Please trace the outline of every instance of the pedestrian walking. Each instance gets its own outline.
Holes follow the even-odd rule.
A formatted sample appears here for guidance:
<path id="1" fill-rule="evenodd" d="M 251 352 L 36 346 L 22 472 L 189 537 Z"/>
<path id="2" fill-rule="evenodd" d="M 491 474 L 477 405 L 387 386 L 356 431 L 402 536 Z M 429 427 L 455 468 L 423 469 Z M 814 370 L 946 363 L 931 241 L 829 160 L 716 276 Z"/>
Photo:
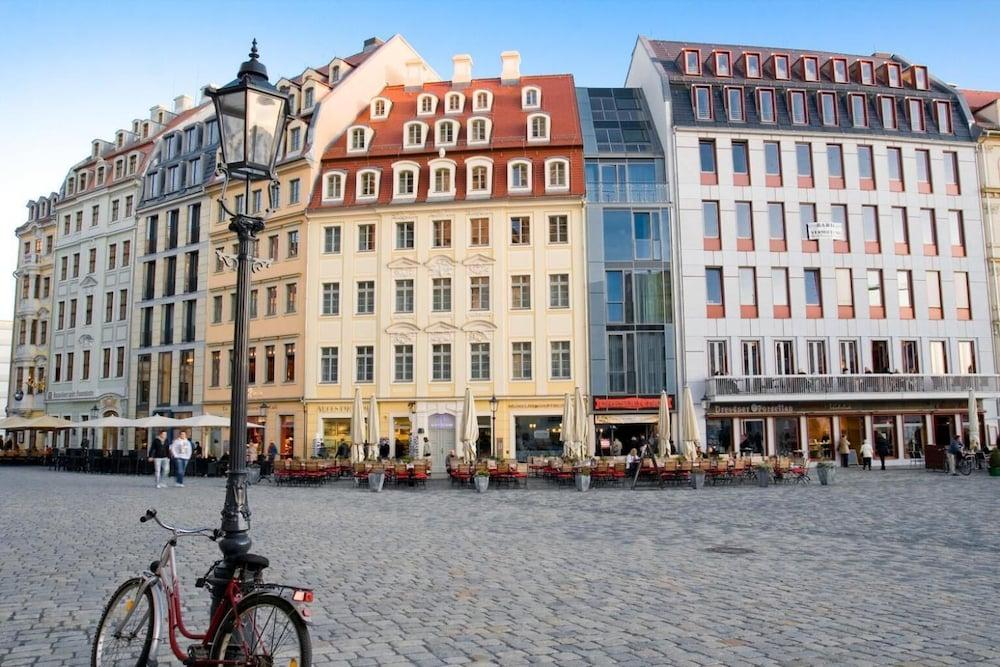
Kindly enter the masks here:
<path id="1" fill-rule="evenodd" d="M 861 447 L 862 467 L 863 470 L 872 470 L 871 466 L 874 452 L 871 444 L 869 440 L 865 439 Z"/>
<path id="2" fill-rule="evenodd" d="M 638 451 L 636 448 L 632 448 L 626 456 L 626 463 L 629 477 L 633 479 L 640 465 L 641 461 L 638 455 Z"/>
<path id="3" fill-rule="evenodd" d="M 849 455 L 851 447 L 851 444 L 846 434 L 842 434 L 840 438 L 838 448 L 841 461 L 841 465 L 844 469 L 849 467 Z"/>
<path id="4" fill-rule="evenodd" d="M 169 476 L 169 464 L 168 447 L 166 441 L 168 433 L 164 430 L 159 433 L 150 445 L 147 452 L 147 459 L 153 463 L 154 473 L 156 488 L 163 488 L 163 480 Z"/>
<path id="5" fill-rule="evenodd" d="M 190 442 L 186 436 L 186 431 L 180 431 L 179 435 L 172 443 L 170 447 L 170 451 L 174 458 L 176 467 L 176 487 L 184 487 L 184 477 L 187 464 L 192 454 L 192 447 Z"/>
<path id="6" fill-rule="evenodd" d="M 960 437 L 956 435 L 952 439 L 947 449 L 946 454 L 948 469 L 951 475 L 957 476 L 957 459 L 963 449 L 963 444 Z"/>
<path id="7" fill-rule="evenodd" d="M 882 472 L 886 470 L 885 463 L 885 458 L 890 452 L 890 447 L 888 439 L 880 431 L 876 435 L 876 446 L 875 448 L 880 460 Z"/>

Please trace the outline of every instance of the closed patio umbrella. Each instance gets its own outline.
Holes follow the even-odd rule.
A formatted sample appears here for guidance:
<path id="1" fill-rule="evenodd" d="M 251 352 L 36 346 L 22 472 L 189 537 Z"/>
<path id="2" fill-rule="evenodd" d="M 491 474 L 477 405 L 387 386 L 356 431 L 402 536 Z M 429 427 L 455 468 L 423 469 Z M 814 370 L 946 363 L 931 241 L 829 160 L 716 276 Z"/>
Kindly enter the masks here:
<path id="1" fill-rule="evenodd" d="M 682 421 L 683 429 L 683 437 L 685 449 L 685 455 L 692 460 L 697 457 L 700 443 L 700 435 L 697 417 L 694 406 L 690 387 L 686 386 L 683 391 Z"/>
<path id="2" fill-rule="evenodd" d="M 582 441 L 584 451 L 588 457 L 592 457 L 596 452 L 596 429 L 592 421 L 592 415 L 587 415 L 587 424 Z"/>
<path id="3" fill-rule="evenodd" d="M 356 462 L 362 459 L 360 448 L 365 439 L 364 418 L 364 410 L 360 394 L 360 390 L 356 388 L 352 407 L 350 432 L 351 442 L 351 455 L 352 461 Z"/>
<path id="4" fill-rule="evenodd" d="M 665 458 L 673 453 L 670 441 L 670 431 L 671 425 L 670 421 L 669 400 L 667 393 L 663 390 L 660 397 L 658 417 L 659 457 Z"/>
<path id="5" fill-rule="evenodd" d="M 372 458 L 377 458 L 378 449 L 380 437 L 379 426 L 379 415 L 377 398 L 373 395 L 370 399 L 367 426 L 367 435 L 366 442 L 370 443 Z"/>
<path id="6" fill-rule="evenodd" d="M 571 456 L 573 452 L 574 443 L 576 439 L 576 424 L 573 398 L 568 392 L 564 398 L 564 404 L 562 416 L 562 421 L 561 438 L 564 446 L 563 453 L 564 456 Z"/>
<path id="7" fill-rule="evenodd" d="M 461 441 L 463 445 L 463 455 L 467 460 L 472 461 L 476 459 L 476 444 L 478 440 L 479 433 L 478 420 L 475 407 L 475 402 L 470 388 L 466 387 L 463 403 L 463 410 L 461 434 Z"/>
<path id="8" fill-rule="evenodd" d="M 587 431 L 591 429 L 590 424 L 588 407 L 580 387 L 576 387 L 575 391 L 574 410 L 574 442 L 576 443 L 577 455 L 582 458 L 586 453 L 586 445 Z"/>
<path id="9" fill-rule="evenodd" d="M 968 441 L 967 445 L 970 451 L 976 452 L 980 451 L 978 410 L 977 409 L 977 402 L 974 389 L 970 388 L 968 398 L 967 414 L 968 428 Z"/>

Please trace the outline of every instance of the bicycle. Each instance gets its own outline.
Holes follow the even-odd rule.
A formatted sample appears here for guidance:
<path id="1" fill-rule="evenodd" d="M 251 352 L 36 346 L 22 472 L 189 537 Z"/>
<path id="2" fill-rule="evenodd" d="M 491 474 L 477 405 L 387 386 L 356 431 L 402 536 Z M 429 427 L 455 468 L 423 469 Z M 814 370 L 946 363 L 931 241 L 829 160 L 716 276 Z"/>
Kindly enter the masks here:
<path id="1" fill-rule="evenodd" d="M 155 509 L 148 509 L 140 519 L 143 524 L 150 520 L 171 533 L 159 556 L 141 576 L 128 579 L 112 594 L 99 622 L 92 649 L 91 667 L 156 665 L 156 655 L 163 638 L 161 624 L 166 613 L 168 644 L 175 657 L 186 665 L 198 666 L 221 665 L 256 667 L 309 667 L 311 663 L 311 643 L 307 627 L 310 622 L 309 603 L 313 602 L 313 590 L 263 582 L 262 572 L 270 564 L 264 556 L 246 554 L 230 561 L 216 561 L 204 576 L 196 580 L 196 587 L 205 588 L 213 594 L 213 608 L 208 628 L 203 634 L 187 630 L 182 617 L 175 550 L 179 537 L 196 536 L 216 541 L 223 534 L 221 530 L 209 528 L 187 529 L 167 525 L 158 518 Z M 185 651 L 180 647 L 178 634 L 195 642 Z"/>
<path id="2" fill-rule="evenodd" d="M 974 466 L 976 457 L 975 453 L 964 447 L 961 452 L 956 455 L 956 468 L 957 472 L 964 476 L 970 475 Z"/>

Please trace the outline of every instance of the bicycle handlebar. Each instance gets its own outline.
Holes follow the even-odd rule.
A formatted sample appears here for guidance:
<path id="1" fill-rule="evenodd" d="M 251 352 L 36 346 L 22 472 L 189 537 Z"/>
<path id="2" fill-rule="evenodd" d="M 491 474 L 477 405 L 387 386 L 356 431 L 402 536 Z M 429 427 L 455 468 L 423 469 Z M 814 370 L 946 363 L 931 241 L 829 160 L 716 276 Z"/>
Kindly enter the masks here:
<path id="1" fill-rule="evenodd" d="M 176 527 L 166 524 L 159 519 L 155 509 L 149 507 L 139 520 L 142 523 L 152 520 L 162 528 L 171 532 L 176 536 L 191 535 L 200 535 L 214 541 L 224 534 L 219 528 L 202 528 L 192 529 Z"/>

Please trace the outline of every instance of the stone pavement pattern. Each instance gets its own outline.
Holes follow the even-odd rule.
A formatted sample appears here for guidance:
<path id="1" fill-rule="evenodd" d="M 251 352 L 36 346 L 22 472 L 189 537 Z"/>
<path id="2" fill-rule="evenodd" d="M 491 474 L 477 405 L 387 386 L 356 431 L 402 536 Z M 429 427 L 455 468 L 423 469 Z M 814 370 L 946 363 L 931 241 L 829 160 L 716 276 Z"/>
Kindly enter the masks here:
<path id="1" fill-rule="evenodd" d="M 369 493 L 342 481 L 318 489 L 252 487 L 254 551 L 270 557 L 269 581 L 312 584 L 316 590 L 312 636 L 316 664 L 346 665 L 494 663 L 732 665 L 1000 664 L 999 481 L 978 472 L 966 479 L 918 470 L 861 471 L 840 472 L 835 486 L 638 491 L 599 489 L 583 494 L 533 481 L 527 490 L 490 490 L 486 495 L 444 487 Z M 155 558 L 166 534 L 136 521 L 146 506 L 155 506 L 166 521 L 189 525 L 216 525 L 223 497 L 223 480 L 191 479 L 186 488 L 154 489 L 150 478 L 103 476 L 3 467 L 0 471 L 0 665 L 85 665 L 101 608 L 116 585 Z M 200 627 L 207 617 L 205 593 L 192 585 L 219 552 L 211 542 L 188 540 L 179 550 L 187 607 Z M 707 552 L 718 546 L 752 549 L 744 555 Z"/>

